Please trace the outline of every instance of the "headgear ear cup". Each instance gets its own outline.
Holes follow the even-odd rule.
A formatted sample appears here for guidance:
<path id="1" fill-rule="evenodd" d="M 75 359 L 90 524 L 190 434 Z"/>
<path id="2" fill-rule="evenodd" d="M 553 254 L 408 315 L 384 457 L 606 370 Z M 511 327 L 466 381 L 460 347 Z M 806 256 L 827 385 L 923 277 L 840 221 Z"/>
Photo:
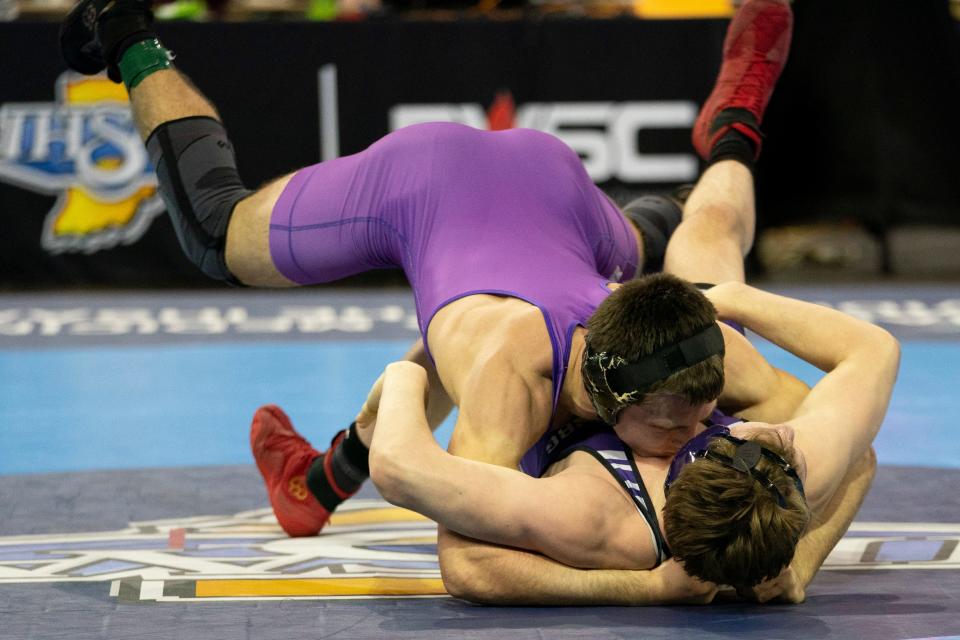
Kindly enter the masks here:
<path id="1" fill-rule="evenodd" d="M 753 441 L 747 441 L 737 446 L 732 461 L 733 466 L 738 470 L 744 472 L 748 472 L 756 466 L 761 456 L 761 448 L 759 444 Z"/>

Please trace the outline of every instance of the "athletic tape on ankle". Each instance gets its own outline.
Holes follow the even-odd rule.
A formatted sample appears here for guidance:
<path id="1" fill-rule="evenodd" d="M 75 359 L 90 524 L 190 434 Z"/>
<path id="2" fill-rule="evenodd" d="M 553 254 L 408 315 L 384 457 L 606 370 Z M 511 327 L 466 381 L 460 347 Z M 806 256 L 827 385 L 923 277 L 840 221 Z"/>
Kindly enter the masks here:
<path id="1" fill-rule="evenodd" d="M 120 72 L 128 91 L 134 88 L 148 76 L 158 71 L 171 68 L 174 54 L 162 46 L 156 38 L 142 41 L 132 45 L 124 52 L 119 64 Z"/>

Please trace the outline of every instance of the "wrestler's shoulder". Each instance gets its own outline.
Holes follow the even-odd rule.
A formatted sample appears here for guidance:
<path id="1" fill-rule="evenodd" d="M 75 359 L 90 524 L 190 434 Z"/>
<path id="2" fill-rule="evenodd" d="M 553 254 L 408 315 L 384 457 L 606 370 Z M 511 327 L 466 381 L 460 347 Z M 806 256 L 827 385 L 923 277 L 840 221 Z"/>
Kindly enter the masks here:
<path id="1" fill-rule="evenodd" d="M 619 491 L 619 485 L 616 480 L 592 454 L 584 450 L 577 450 L 551 465 L 542 476 L 547 477 L 563 474 L 575 474 L 588 475 L 599 478 Z"/>
<path id="2" fill-rule="evenodd" d="M 484 294 L 468 296 L 455 301 L 438 311 L 429 325 L 429 342 L 432 354 L 439 370 L 447 383 L 455 387 L 459 396 L 475 392 L 477 386 L 484 388 L 502 388 L 509 381 L 516 382 L 519 377 L 529 389 L 544 387 L 548 396 L 552 377 L 552 348 L 543 317 L 535 306 L 518 299 Z"/>
<path id="3" fill-rule="evenodd" d="M 643 517 L 639 515 L 633 501 L 615 478 L 593 455 L 586 451 L 576 451 L 552 465 L 543 476 L 566 477 L 574 488 L 568 499 L 575 501 L 581 516 L 588 512 L 592 531 L 590 538 L 584 538 L 583 543 L 594 546 L 594 568 L 627 569 L 635 570 L 650 569 L 656 564 L 657 556 L 649 534 L 649 527 Z"/>
<path id="4" fill-rule="evenodd" d="M 553 348 L 549 333 L 542 312 L 535 306 L 517 298 L 504 298 L 497 323 L 498 331 L 491 338 L 491 350 L 501 359 L 512 364 L 515 369 L 548 378 L 552 378 Z"/>
<path id="5" fill-rule="evenodd" d="M 514 297 L 488 294 L 477 294 L 464 297 L 447 305 L 436 313 L 430 325 L 429 336 L 432 351 L 438 351 L 437 343 L 441 342 L 450 346 L 459 345 L 458 351 L 465 351 L 469 345 L 479 358 L 516 360 L 526 366 L 544 367 L 549 374 L 552 361 L 552 345 L 543 314 L 538 307 L 524 300 Z"/>

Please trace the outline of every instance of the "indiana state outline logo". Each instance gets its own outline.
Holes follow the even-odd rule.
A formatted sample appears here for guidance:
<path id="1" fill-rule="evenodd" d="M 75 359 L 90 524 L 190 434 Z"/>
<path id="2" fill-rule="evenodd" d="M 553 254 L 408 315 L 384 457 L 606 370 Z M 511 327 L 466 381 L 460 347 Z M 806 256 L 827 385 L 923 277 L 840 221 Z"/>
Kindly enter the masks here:
<path id="1" fill-rule="evenodd" d="M 38 193 L 58 196 L 46 218 L 41 241 L 42 247 L 51 253 L 90 253 L 136 242 L 143 236 L 154 218 L 165 209 L 157 190 L 157 180 L 145 148 L 135 128 L 125 87 L 108 80 L 105 76 L 84 76 L 67 71 L 57 79 L 55 103 L 9 103 L 0 105 L 0 180 Z"/>

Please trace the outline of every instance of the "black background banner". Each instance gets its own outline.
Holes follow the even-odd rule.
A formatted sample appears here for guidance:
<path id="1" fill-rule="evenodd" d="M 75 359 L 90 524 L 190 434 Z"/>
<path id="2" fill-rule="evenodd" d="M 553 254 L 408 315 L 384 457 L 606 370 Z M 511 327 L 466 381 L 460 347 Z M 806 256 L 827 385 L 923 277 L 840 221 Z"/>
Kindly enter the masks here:
<path id="1" fill-rule="evenodd" d="M 687 102 L 693 111 L 709 90 L 716 70 L 725 24 L 717 21 L 657 22 L 615 21 L 409 23 L 393 22 L 326 24 L 301 23 L 161 24 L 164 43 L 178 55 L 176 63 L 217 106 L 234 143 L 242 176 L 251 187 L 321 159 L 319 73 L 327 64 L 336 66 L 340 156 L 359 151 L 389 131 L 390 108 L 405 104 L 470 104 L 486 110 L 504 90 L 521 110 L 526 103 L 654 101 Z M 137 242 L 91 253 L 61 252 L 55 255 L 40 245 L 44 221 L 54 199 L 4 183 L 0 188 L 3 218 L 9 232 L 3 234 L 0 276 L 8 287 L 100 283 L 124 286 L 206 284 L 181 255 L 168 221 L 159 215 Z M 56 25 L 44 24 L 0 25 L 0 59 L 23 61 L 9 71 L 16 79 L 0 87 L 0 104 L 54 102 L 54 86 L 63 70 L 56 48 Z M 691 156 L 688 128 L 651 130 L 642 144 L 646 150 Z M 594 122 L 576 126 L 603 135 L 606 123 Z"/>
<path id="2" fill-rule="evenodd" d="M 390 131 L 390 117 L 399 105 L 431 105 L 491 117 L 490 109 L 539 121 L 586 108 L 586 116 L 551 123 L 556 132 L 636 154 L 684 160 L 697 169 L 689 142 L 690 125 L 669 124 L 686 110 L 693 114 L 710 91 L 719 63 L 726 21 L 647 21 L 609 20 L 317 23 L 171 23 L 158 26 L 163 40 L 178 55 L 176 63 L 219 109 L 236 148 L 241 174 L 250 187 L 323 159 L 322 123 L 323 69 L 336 68 L 337 148 L 341 156 L 359 151 Z M 917 221 L 953 223 L 960 207 L 956 152 L 960 134 L 960 35 L 949 18 L 911 8 L 909 15 L 929 37 L 893 51 L 879 48 L 882 26 L 904 21 L 894 5 L 829 21 L 818 3 L 799 13 L 793 55 L 768 113 L 764 158 L 759 172 L 760 226 L 849 215 L 876 226 Z M 109 248 L 46 248 L 40 240 L 58 192 L 20 185 L 0 173 L 0 285 L 9 288 L 78 285 L 135 286 L 200 286 L 211 284 L 182 256 L 170 224 L 162 213 L 148 219 L 137 238 L 130 236 Z M 56 103 L 55 88 L 64 69 L 57 52 L 56 24 L 0 23 L 0 105 L 9 112 L 0 122 L 0 154 L 12 131 L 11 105 Z M 599 183 L 620 201 L 646 189 L 667 187 L 680 181 L 680 174 L 645 175 L 606 170 Z M 666 124 L 617 129 L 616 114 L 642 118 L 667 113 Z M 0 155 L 0 172 L 13 162 Z M 851 33 L 856 18 L 869 22 Z"/>

